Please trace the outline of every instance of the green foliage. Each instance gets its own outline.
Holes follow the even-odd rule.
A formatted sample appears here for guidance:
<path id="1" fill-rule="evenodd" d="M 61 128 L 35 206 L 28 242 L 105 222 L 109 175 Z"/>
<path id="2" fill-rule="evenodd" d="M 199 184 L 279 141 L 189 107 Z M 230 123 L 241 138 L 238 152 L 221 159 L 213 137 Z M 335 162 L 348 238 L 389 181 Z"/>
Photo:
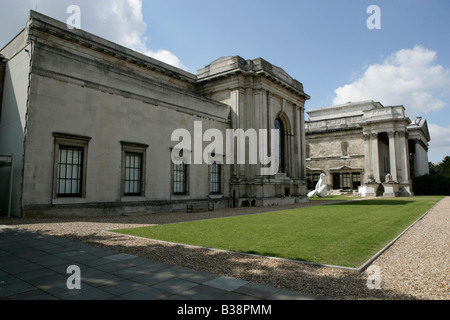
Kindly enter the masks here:
<path id="1" fill-rule="evenodd" d="M 413 187 L 415 195 L 450 195 L 450 156 L 446 156 L 440 164 L 436 164 L 429 162 L 429 175 L 413 178 Z"/>
<path id="2" fill-rule="evenodd" d="M 450 178 L 450 156 L 446 156 L 443 161 L 442 161 L 440 165 L 441 171 L 441 173 L 444 177 L 449 178 Z"/>
<path id="3" fill-rule="evenodd" d="M 430 174 L 419 177 L 413 178 L 413 189 L 415 195 L 450 195 L 450 177 L 442 175 Z"/>
<path id="4" fill-rule="evenodd" d="M 441 169 L 440 164 L 435 164 L 431 162 L 429 162 L 429 174 L 435 176 L 440 176 L 441 174 Z"/>
<path id="5" fill-rule="evenodd" d="M 429 167 L 430 175 L 440 176 L 444 176 L 445 177 L 450 178 L 450 156 L 446 156 L 441 163 L 437 164 L 432 164 L 434 163 L 429 162 Z"/>

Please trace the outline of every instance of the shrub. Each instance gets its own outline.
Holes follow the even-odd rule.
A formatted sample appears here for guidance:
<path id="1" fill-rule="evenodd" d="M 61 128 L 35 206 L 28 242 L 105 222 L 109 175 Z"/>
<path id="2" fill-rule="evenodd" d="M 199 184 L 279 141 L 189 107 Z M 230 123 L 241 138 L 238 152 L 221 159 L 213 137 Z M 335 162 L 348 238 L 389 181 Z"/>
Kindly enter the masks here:
<path id="1" fill-rule="evenodd" d="M 424 176 L 413 178 L 413 190 L 415 195 L 450 195 L 450 178 L 440 175 L 424 175 Z"/>

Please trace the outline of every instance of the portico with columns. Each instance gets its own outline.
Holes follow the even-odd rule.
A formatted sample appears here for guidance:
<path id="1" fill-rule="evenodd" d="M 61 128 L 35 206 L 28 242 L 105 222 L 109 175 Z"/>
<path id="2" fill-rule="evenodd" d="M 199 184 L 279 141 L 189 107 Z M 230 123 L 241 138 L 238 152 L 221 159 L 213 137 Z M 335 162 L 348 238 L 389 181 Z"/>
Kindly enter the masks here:
<path id="1" fill-rule="evenodd" d="M 384 196 L 392 197 L 397 196 L 408 196 L 413 194 L 410 172 L 409 148 L 407 127 L 411 123 L 410 119 L 405 116 L 405 108 L 402 106 L 394 106 L 363 111 L 362 124 L 365 148 L 370 156 L 366 157 L 365 166 L 365 172 L 366 196 L 374 196 L 379 195 L 382 191 Z M 377 190 L 374 189 L 378 186 Z"/>
<path id="2" fill-rule="evenodd" d="M 308 111 L 309 119 L 306 123 L 306 137 L 308 149 L 307 158 L 307 170 L 310 175 L 317 175 L 321 171 L 325 173 L 329 186 L 329 191 L 337 193 L 341 192 L 357 194 L 368 197 L 381 196 L 387 197 L 408 196 L 413 195 L 412 177 L 428 174 L 428 143 L 430 139 L 426 121 L 419 117 L 413 122 L 405 115 L 405 106 L 383 106 L 380 102 L 364 101 L 316 109 Z M 361 176 L 360 181 L 355 181 L 351 178 L 356 174 Z M 351 181 L 342 185 L 342 176 Z M 360 182 L 357 191 L 355 185 Z M 341 178 L 339 183 L 339 173 Z"/>

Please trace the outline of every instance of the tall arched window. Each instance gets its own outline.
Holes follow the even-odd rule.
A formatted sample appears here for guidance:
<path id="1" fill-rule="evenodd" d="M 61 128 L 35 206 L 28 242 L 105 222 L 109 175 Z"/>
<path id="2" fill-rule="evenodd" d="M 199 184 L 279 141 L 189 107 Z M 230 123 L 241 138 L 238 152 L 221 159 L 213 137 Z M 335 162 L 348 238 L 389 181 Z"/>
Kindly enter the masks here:
<path id="1" fill-rule="evenodd" d="M 278 129 L 279 135 L 279 172 L 285 173 L 285 165 L 286 163 L 284 153 L 285 155 L 285 131 L 281 119 L 277 118 L 275 121 L 274 126 L 277 131 Z"/>

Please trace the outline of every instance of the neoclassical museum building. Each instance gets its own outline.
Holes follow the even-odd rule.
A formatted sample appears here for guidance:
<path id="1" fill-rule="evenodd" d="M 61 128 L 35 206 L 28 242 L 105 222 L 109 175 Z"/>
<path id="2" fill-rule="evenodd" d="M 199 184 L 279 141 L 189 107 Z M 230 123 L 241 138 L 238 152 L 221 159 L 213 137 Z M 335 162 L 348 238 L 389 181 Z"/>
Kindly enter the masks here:
<path id="1" fill-rule="evenodd" d="M 303 90 L 303 85 L 281 69 L 260 58 L 249 61 L 237 56 L 219 58 L 194 74 L 176 68 L 83 31 L 69 29 L 65 24 L 31 10 L 26 27 L 0 51 L 2 87 L 0 130 L 0 209 L 12 216 L 57 215 L 100 215 L 185 210 L 188 201 L 211 201 L 216 208 L 229 207 L 278 205 L 307 201 L 305 153 L 304 104 L 310 98 Z M 278 171 L 271 175 L 260 174 L 267 163 L 244 161 L 218 161 L 222 158 L 238 157 L 239 152 L 246 152 L 246 159 L 254 159 L 249 150 L 263 138 L 249 134 L 244 143 L 230 149 L 210 150 L 216 160 L 212 163 L 174 163 L 171 156 L 180 141 L 174 141 L 172 135 L 177 129 L 185 129 L 194 136 L 212 129 L 226 137 L 226 130 L 241 129 L 246 135 L 251 129 L 258 133 L 262 130 L 277 130 L 279 140 Z M 208 148 L 209 140 L 205 136 L 203 144 L 195 150 L 175 150 L 181 154 L 192 154 L 192 158 Z M 202 132 L 195 132 L 195 124 L 201 123 Z M 261 144 L 271 145 L 271 134 Z"/>
<path id="2" fill-rule="evenodd" d="M 412 194 L 411 177 L 427 173 L 427 146 L 430 139 L 425 120 L 417 118 L 413 123 L 406 116 L 403 106 L 386 107 L 371 101 L 317 109 L 308 112 L 309 120 L 305 119 L 305 102 L 311 98 L 304 92 L 302 84 L 280 68 L 260 58 L 249 60 L 236 56 L 222 57 L 192 74 L 83 31 L 68 28 L 66 24 L 31 10 L 25 28 L 0 51 L 0 214 L 20 217 L 31 216 L 104 215 L 165 212 L 186 209 L 186 203 L 209 201 L 215 208 L 293 204 L 308 201 L 307 189 L 313 189 L 318 175 L 325 173 L 329 190 L 337 192 L 355 190 L 366 196 L 375 195 L 395 196 Z M 267 174 L 263 169 L 272 164 L 261 160 L 266 152 L 277 165 L 275 173 Z M 173 134 L 181 129 L 192 137 L 192 143 L 178 140 Z M 183 156 L 184 161 L 173 161 L 173 153 Z M 192 161 L 208 157 L 214 161 Z M 223 135 L 224 142 L 212 141 Z"/>

